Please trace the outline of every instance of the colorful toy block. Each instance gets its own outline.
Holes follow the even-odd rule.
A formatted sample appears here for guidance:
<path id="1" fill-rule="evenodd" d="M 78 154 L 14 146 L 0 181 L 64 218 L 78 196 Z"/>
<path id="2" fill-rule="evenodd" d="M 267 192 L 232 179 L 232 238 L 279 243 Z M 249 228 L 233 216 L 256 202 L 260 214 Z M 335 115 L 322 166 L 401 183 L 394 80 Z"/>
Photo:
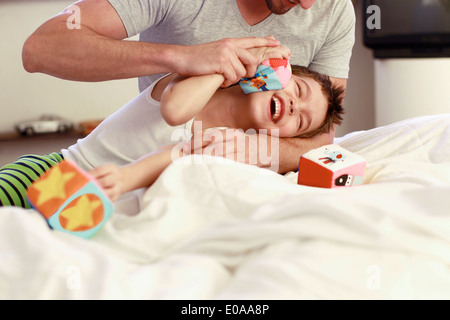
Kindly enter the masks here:
<path id="1" fill-rule="evenodd" d="M 32 207 L 42 214 L 51 228 L 85 238 L 89 238 L 99 231 L 113 213 L 113 205 L 96 181 L 74 163 L 68 160 L 64 160 L 52 168 L 30 186 L 27 190 L 27 197 Z"/>
<path id="2" fill-rule="evenodd" d="M 343 148 L 337 145 L 328 145 L 312 150 L 304 154 L 300 159 L 299 163 L 298 184 L 308 186 L 315 187 L 330 188 L 347 187 L 362 184 L 366 162 L 362 157 Z"/>
<path id="3" fill-rule="evenodd" d="M 288 60 L 284 59 L 269 59 L 262 62 L 262 64 L 258 68 L 254 77 L 250 78 L 244 78 L 240 80 L 239 84 L 245 94 L 256 92 L 266 91 L 271 90 L 280 90 L 286 87 L 292 75 L 292 71 L 291 66 Z"/>

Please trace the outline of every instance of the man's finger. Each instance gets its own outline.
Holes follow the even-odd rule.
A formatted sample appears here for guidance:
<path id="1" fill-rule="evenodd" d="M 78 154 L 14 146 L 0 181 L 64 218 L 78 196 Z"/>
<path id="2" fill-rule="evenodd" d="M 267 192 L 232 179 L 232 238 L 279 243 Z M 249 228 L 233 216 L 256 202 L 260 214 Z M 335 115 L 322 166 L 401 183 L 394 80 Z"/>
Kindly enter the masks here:
<path id="1" fill-rule="evenodd" d="M 212 130 L 215 130 L 220 131 L 219 129 L 213 128 L 210 128 L 194 132 L 193 136 L 192 137 L 189 141 L 187 141 L 183 147 L 184 153 L 188 152 L 192 153 L 201 151 L 201 149 L 214 142 L 216 138 L 214 137 L 216 136 L 211 134 Z"/>
<path id="2" fill-rule="evenodd" d="M 258 67 L 258 61 L 257 57 L 248 50 L 246 49 L 242 49 L 238 51 L 237 52 L 239 60 L 245 68 L 245 72 L 244 74 L 240 74 L 240 79 L 239 77 L 238 81 L 243 77 L 253 77 L 255 74 Z"/>
<path id="3" fill-rule="evenodd" d="M 235 82 L 238 76 L 232 62 L 229 59 L 227 63 L 228 64 L 221 66 L 222 71 L 220 73 L 224 76 L 225 80 L 224 83 L 226 83 L 229 85 Z"/>
<path id="4" fill-rule="evenodd" d="M 276 48 L 272 48 L 266 52 L 265 59 L 290 59 L 291 55 L 291 53 L 290 49 L 284 46 L 280 46 Z"/>
<path id="5" fill-rule="evenodd" d="M 237 49 L 235 55 L 230 59 L 230 63 L 229 67 L 233 69 L 234 73 L 234 78 L 229 78 L 225 80 L 228 80 L 232 84 L 238 82 L 241 78 L 245 76 L 247 72 L 244 61 L 240 59 L 248 60 L 248 57 L 244 57 L 246 56 L 245 51 L 247 51 L 248 50 L 241 49 Z"/>
<path id="6" fill-rule="evenodd" d="M 243 38 L 237 38 L 236 40 L 236 44 L 243 48 L 248 49 L 256 47 L 266 47 L 264 46 L 270 47 L 279 46 L 281 42 L 277 40 L 272 38 L 252 37 L 245 37 Z"/>

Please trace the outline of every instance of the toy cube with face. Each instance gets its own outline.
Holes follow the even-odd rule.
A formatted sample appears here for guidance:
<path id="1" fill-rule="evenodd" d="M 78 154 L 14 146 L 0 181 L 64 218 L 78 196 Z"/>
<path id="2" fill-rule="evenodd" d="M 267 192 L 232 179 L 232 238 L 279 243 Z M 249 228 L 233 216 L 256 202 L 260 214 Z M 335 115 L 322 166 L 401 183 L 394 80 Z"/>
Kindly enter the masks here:
<path id="1" fill-rule="evenodd" d="M 27 197 L 32 207 L 42 214 L 51 228 L 85 238 L 90 238 L 102 227 L 112 214 L 113 208 L 112 203 L 95 180 L 69 160 L 64 160 L 52 168 L 30 186 L 27 190 Z"/>
<path id="2" fill-rule="evenodd" d="M 362 157 L 343 148 L 337 145 L 327 145 L 320 148 L 312 150 L 304 154 L 300 159 L 298 177 L 298 184 L 313 187 L 332 188 L 352 186 L 362 184 L 366 162 Z"/>

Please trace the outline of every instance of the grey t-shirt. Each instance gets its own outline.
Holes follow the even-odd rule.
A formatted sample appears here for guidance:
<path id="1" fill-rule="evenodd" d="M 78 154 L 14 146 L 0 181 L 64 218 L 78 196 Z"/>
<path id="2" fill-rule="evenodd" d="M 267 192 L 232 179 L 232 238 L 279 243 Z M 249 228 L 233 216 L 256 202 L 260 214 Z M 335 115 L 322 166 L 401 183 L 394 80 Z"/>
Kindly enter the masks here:
<path id="1" fill-rule="evenodd" d="M 317 0 L 310 9 L 305 10 L 298 6 L 292 9 L 288 13 L 281 15 L 272 14 L 261 22 L 253 26 L 248 25 L 241 15 L 235 0 L 108 0 L 113 6 L 121 18 L 127 31 L 129 37 L 139 34 L 140 41 L 172 44 L 191 45 L 209 42 L 229 37 L 235 38 L 253 36 L 264 37 L 271 34 L 284 45 L 290 48 L 292 53 L 291 63 L 297 65 L 308 67 L 317 72 L 339 78 L 348 78 L 349 66 L 354 39 L 355 14 L 351 0 Z M 161 75 L 153 75 L 139 79 L 139 87 L 141 92 Z"/>

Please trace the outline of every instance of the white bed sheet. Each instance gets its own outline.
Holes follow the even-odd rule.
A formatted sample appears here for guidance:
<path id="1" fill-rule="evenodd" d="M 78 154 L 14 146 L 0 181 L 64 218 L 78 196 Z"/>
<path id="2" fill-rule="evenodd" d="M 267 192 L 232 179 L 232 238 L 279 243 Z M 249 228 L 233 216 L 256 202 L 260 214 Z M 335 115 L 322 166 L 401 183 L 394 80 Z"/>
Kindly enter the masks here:
<path id="1" fill-rule="evenodd" d="M 282 176 L 267 170 L 218 158 L 197 156 L 181 159 L 170 165 L 153 186 L 141 194 L 138 213 L 133 211 L 129 201 L 122 201 L 105 227 L 89 241 L 51 230 L 35 211 L 11 208 L 0 208 L 0 299 L 450 299 L 450 114 L 421 117 L 366 131 L 355 132 L 335 140 L 339 145 L 362 156 L 368 161 L 364 185 L 350 188 L 322 189 L 296 185 L 297 173 Z"/>

